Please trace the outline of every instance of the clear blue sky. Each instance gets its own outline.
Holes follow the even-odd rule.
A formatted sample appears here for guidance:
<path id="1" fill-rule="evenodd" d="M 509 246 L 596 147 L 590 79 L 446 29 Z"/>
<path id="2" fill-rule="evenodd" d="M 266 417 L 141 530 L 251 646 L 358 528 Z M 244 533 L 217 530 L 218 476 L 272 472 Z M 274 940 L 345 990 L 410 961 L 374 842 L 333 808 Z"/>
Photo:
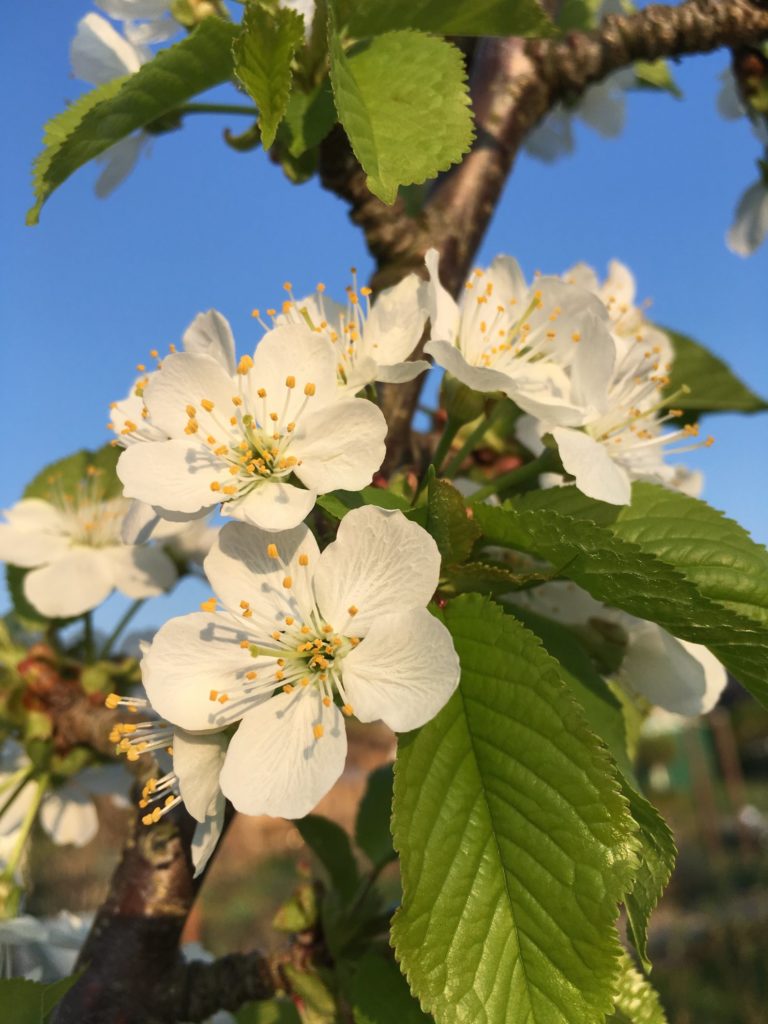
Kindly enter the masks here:
<path id="1" fill-rule="evenodd" d="M 248 351 L 259 337 L 249 310 L 281 300 L 283 280 L 290 279 L 299 295 L 323 279 L 332 293 L 342 288 L 352 263 L 365 275 L 372 265 L 359 234 L 348 222 L 344 205 L 312 183 L 294 188 L 261 153 L 237 154 L 219 140 L 226 118 L 192 117 L 182 131 L 155 139 L 152 153 L 112 197 L 102 202 L 92 195 L 95 167 L 80 170 L 49 202 L 36 229 L 24 227 L 24 212 L 30 204 L 29 165 L 39 147 L 43 122 L 83 89 L 69 77 L 68 48 L 77 20 L 92 8 L 83 0 L 26 0 L 8 7 L 0 47 L 6 82 L 2 97 L 5 156 L 0 167 L 0 208 L 4 273 L 1 287 L 3 460 L 0 478 L 0 508 L 17 501 L 27 480 L 45 463 L 85 446 L 96 447 L 106 440 L 107 404 L 127 391 L 134 369 L 152 347 L 168 347 L 198 311 L 214 306 L 231 318 L 241 349 Z M 748 261 L 728 253 L 723 238 L 739 195 L 754 178 L 758 146 L 745 122 L 724 122 L 716 113 L 717 74 L 727 65 L 726 53 L 686 60 L 675 71 L 686 101 L 646 92 L 629 95 L 627 126 L 620 140 L 605 142 L 588 129 L 577 129 L 577 153 L 550 167 L 522 156 L 479 255 L 479 263 L 504 250 L 516 256 L 526 271 L 558 272 L 581 259 L 603 270 L 609 258 L 619 257 L 634 269 L 641 295 L 652 298 L 655 318 L 708 344 L 755 388 L 768 393 L 768 245 Z M 757 539 L 768 541 L 768 417 L 712 416 L 706 428 L 716 435 L 716 446 L 687 459 L 707 473 L 706 499 L 746 525 Z M 200 600 L 198 592 L 187 589 L 147 606 L 142 621 L 155 624 Z M 120 604 L 113 601 L 100 617 L 107 622 Z"/>

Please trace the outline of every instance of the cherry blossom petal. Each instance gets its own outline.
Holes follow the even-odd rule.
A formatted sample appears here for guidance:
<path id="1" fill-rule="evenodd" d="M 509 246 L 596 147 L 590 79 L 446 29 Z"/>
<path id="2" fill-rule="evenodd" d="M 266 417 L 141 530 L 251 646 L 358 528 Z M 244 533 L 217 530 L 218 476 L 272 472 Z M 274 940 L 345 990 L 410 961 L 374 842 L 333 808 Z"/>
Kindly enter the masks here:
<path id="1" fill-rule="evenodd" d="M 493 286 L 493 294 L 499 301 L 508 303 L 512 298 L 517 299 L 519 304 L 526 300 L 528 292 L 528 287 L 518 262 L 514 258 L 504 255 L 498 255 L 492 262 L 486 272 L 485 277 Z"/>
<path id="2" fill-rule="evenodd" d="M 440 283 L 438 266 L 439 262 L 439 254 L 436 249 L 430 248 L 425 255 L 425 262 L 429 275 L 429 282 L 426 297 L 428 313 L 431 325 L 430 333 L 432 340 L 453 343 L 457 335 L 460 319 L 458 306 L 450 294 Z"/>
<path id="3" fill-rule="evenodd" d="M 26 499 L 5 512 L 8 523 L 0 523 L 0 561 L 25 568 L 31 568 L 51 561 L 64 555 L 70 546 L 70 539 L 64 534 L 62 518 L 54 507 L 39 499 Z"/>
<path id="4" fill-rule="evenodd" d="M 201 823 L 196 826 L 191 845 L 191 856 L 193 865 L 195 869 L 193 877 L 197 878 L 205 868 L 220 839 L 223 829 L 226 803 L 220 794 L 216 800 L 214 813 L 210 815 Z"/>
<path id="5" fill-rule="evenodd" d="M 431 368 L 431 364 L 425 360 L 415 360 L 389 365 L 378 365 L 375 380 L 385 383 L 404 383 L 412 380 Z"/>
<path id="6" fill-rule="evenodd" d="M 220 481 L 222 473 L 220 460 L 203 446 L 185 440 L 173 439 L 165 441 L 133 445 L 122 453 L 117 465 L 117 474 L 123 484 L 125 497 L 137 499 L 161 508 L 184 513 L 198 513 L 217 504 L 210 486 L 213 481 Z"/>
<path id="7" fill-rule="evenodd" d="M 94 13 L 89 13 L 78 22 L 77 32 L 70 46 L 70 60 L 74 76 L 92 85 L 101 85 L 118 77 L 136 72 L 141 66 L 143 62 L 141 53 L 130 43 L 103 17 Z"/>
<path id="8" fill-rule="evenodd" d="M 613 504 L 622 505 L 629 504 L 631 500 L 631 482 L 626 470 L 613 461 L 603 445 L 582 432 L 565 428 L 555 428 L 552 433 L 558 446 L 560 457 L 566 471 L 574 477 L 578 489 L 587 496 Z"/>
<path id="9" fill-rule="evenodd" d="M 365 350 L 376 362 L 388 365 L 406 360 L 411 354 L 421 338 L 427 317 L 426 298 L 426 286 L 416 274 L 410 274 L 396 285 L 381 292 L 376 298 L 366 321 L 363 339 Z"/>
<path id="10" fill-rule="evenodd" d="M 296 466 L 295 473 L 307 487 L 319 494 L 338 489 L 357 490 L 370 483 L 374 473 L 379 469 L 385 454 L 386 422 L 379 408 L 367 399 L 345 398 L 305 417 L 291 446 L 291 454 L 298 458 L 302 464 Z"/>
<path id="11" fill-rule="evenodd" d="M 64 789 L 47 794 L 40 808 L 40 821 L 45 831 L 56 845 L 70 844 L 80 847 L 87 845 L 98 833 L 98 815 L 95 807 L 89 796 L 69 786 Z"/>
<path id="12" fill-rule="evenodd" d="M 219 774 L 224 761 L 228 736 L 221 733 L 204 734 L 192 733 L 177 729 L 174 733 L 173 746 L 173 768 L 178 778 L 180 795 L 189 813 L 199 822 L 203 823 L 209 815 L 215 815 L 216 803 L 220 793 Z"/>
<path id="13" fill-rule="evenodd" d="M 629 644 L 619 672 L 621 680 L 636 694 L 643 696 L 652 703 L 677 714 L 692 716 L 706 713 L 714 707 L 727 682 L 726 669 L 705 647 L 675 638 L 654 623 L 637 620 L 628 628 Z"/>
<path id="14" fill-rule="evenodd" d="M 573 390 L 572 397 L 575 404 L 588 410 L 592 418 L 595 414 L 607 411 L 609 403 L 609 389 L 613 379 L 616 365 L 616 346 L 610 331 L 603 321 L 590 312 L 584 319 L 582 338 L 576 346 L 576 353 L 572 365 L 571 374 Z"/>
<path id="15" fill-rule="evenodd" d="M 424 348 L 425 353 L 432 356 L 437 364 L 441 366 L 469 388 L 482 393 L 498 391 L 506 391 L 510 388 L 511 379 L 509 374 L 491 368 L 474 366 L 467 362 L 464 356 L 455 345 L 443 340 L 434 340 L 427 343 Z"/>
<path id="16" fill-rule="evenodd" d="M 284 420 L 300 420 L 300 410 L 305 406 L 305 414 L 337 400 L 336 358 L 332 344 L 328 338 L 313 331 L 306 325 L 290 324 L 277 327 L 267 333 L 259 343 L 253 357 L 253 366 L 248 375 L 252 406 L 257 408 L 257 389 L 265 389 L 267 393 L 266 402 L 268 409 L 281 413 L 285 406 Z M 314 394 L 307 399 L 304 388 L 308 385 L 314 385 Z M 295 379 L 295 386 L 288 391 L 285 380 L 290 376 Z"/>
<path id="17" fill-rule="evenodd" d="M 341 522 L 335 542 L 329 545 L 321 555 L 314 579 L 314 587 L 318 606 L 326 620 L 339 632 L 350 619 L 349 607 L 358 609 L 349 628 L 355 635 L 364 635 L 379 616 L 414 608 L 423 608 L 431 598 L 437 586 L 440 567 L 440 556 L 434 540 L 423 528 L 407 520 L 402 513 L 365 505 L 349 512 Z"/>
<path id="18" fill-rule="evenodd" d="M 317 691 L 299 689 L 290 694 L 277 694 L 247 714 L 230 742 L 220 780 L 223 793 L 240 812 L 253 815 L 265 814 L 289 818 L 299 818 L 309 813 L 334 784 L 343 771 L 347 749 L 346 733 L 341 713 L 334 705 L 324 709 Z M 314 729 L 321 725 L 324 733 L 317 739 Z"/>
<path id="19" fill-rule="evenodd" d="M 232 375 L 236 372 L 235 351 L 235 342 L 229 321 L 214 308 L 206 312 L 197 314 L 186 330 L 183 336 L 183 343 L 185 351 L 192 354 L 205 354 L 216 360 L 228 374 Z"/>
<path id="20" fill-rule="evenodd" d="M 221 511 L 224 516 L 237 519 L 263 530 L 274 531 L 291 530 L 303 521 L 315 505 L 316 493 L 312 490 L 305 490 L 277 479 L 266 479 L 255 486 L 243 496 L 225 503 Z"/>
<path id="21" fill-rule="evenodd" d="M 114 586 L 127 596 L 136 599 L 151 597 L 169 590 L 177 579 L 177 569 L 172 559 L 160 547 L 151 547 L 122 545 L 103 549 L 104 558 L 109 560 L 112 567 Z"/>
<path id="22" fill-rule="evenodd" d="M 768 185 L 762 181 L 758 181 L 748 188 L 741 197 L 735 213 L 734 221 L 726 236 L 726 244 L 732 252 L 745 257 L 751 255 L 762 243 L 768 232 Z"/>
<path id="23" fill-rule="evenodd" d="M 247 600 L 252 613 L 247 622 L 248 630 L 267 637 L 287 614 L 306 620 L 313 605 L 311 575 L 319 561 L 320 551 L 313 535 L 304 524 L 277 536 L 245 524 L 233 523 L 223 527 L 204 563 L 204 571 L 220 601 L 236 616 L 242 615 L 240 601 Z M 266 548 L 274 542 L 277 548 L 279 560 L 270 557 Z M 303 553 L 310 563 L 306 568 L 299 565 L 298 559 Z M 282 585 L 288 574 L 293 585 L 288 589 Z"/>
<path id="24" fill-rule="evenodd" d="M 356 717 L 365 723 L 381 719 L 394 731 L 403 732 L 419 727 L 436 715 L 449 699 L 458 684 L 460 667 L 451 636 L 446 627 L 425 609 L 417 608 L 376 619 L 362 642 L 345 657 L 342 663 L 342 680 L 345 693 Z"/>
<path id="25" fill-rule="evenodd" d="M 149 136 L 143 132 L 136 132 L 122 139 L 110 147 L 96 158 L 99 163 L 103 164 L 103 168 L 96 181 L 94 188 L 96 196 L 100 198 L 106 198 L 127 178 L 139 160 L 142 150 L 150 145 Z"/>
<path id="26" fill-rule="evenodd" d="M 221 614 L 195 613 L 169 620 L 161 627 L 141 662 L 143 682 L 152 706 L 159 715 L 174 725 L 189 731 L 208 731 L 226 726 L 239 719 L 244 711 L 263 698 L 259 695 L 238 696 L 245 681 L 246 672 L 259 669 L 258 659 L 252 658 L 248 650 L 240 647 L 240 640 L 254 640 L 245 630 L 241 630 L 229 616 Z M 233 697 L 223 703 L 211 698 L 213 691 L 222 696 L 235 692 Z"/>
<path id="27" fill-rule="evenodd" d="M 40 613 L 49 618 L 78 616 L 94 608 L 108 597 L 114 586 L 113 574 L 110 565 L 99 550 L 85 547 L 74 547 L 51 564 L 30 571 L 24 578 L 24 593 L 26 598 Z"/>
<path id="28" fill-rule="evenodd" d="M 169 355 L 163 360 L 162 367 L 153 373 L 144 391 L 144 399 L 153 424 L 175 438 L 184 438 L 189 419 L 188 406 L 194 407 L 202 430 L 225 437 L 230 429 L 228 422 L 233 410 L 232 398 L 238 394 L 238 386 L 219 361 L 210 354 L 182 352 Z M 214 409 L 208 414 L 199 406 L 203 399 L 213 403 Z"/>

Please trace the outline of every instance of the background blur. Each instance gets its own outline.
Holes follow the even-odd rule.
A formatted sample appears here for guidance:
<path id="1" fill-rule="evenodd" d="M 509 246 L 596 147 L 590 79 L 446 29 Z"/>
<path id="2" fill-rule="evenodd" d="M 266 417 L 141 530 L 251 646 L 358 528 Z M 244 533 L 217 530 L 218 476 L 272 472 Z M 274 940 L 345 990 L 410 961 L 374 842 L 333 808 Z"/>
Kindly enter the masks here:
<path id="1" fill-rule="evenodd" d="M 1 102 L 5 157 L 0 164 L 0 212 L 3 248 L 1 401 L 3 445 L 0 508 L 16 502 L 28 480 L 47 462 L 106 441 L 109 401 L 123 396 L 149 349 L 174 343 L 197 312 L 215 306 L 231 319 L 241 352 L 251 350 L 260 335 L 249 311 L 278 303 L 287 278 L 299 296 L 323 279 L 332 295 L 342 290 L 354 263 L 364 280 L 371 266 L 361 235 L 348 224 L 344 205 L 312 183 L 295 188 L 260 152 L 239 155 L 221 142 L 222 128 L 246 126 L 217 116 L 189 117 L 182 130 L 155 139 L 152 152 L 110 199 L 98 201 L 91 192 L 97 169 L 81 170 L 47 203 L 38 228 L 25 228 L 31 160 L 40 147 L 42 124 L 85 88 L 69 74 L 68 49 L 78 19 L 92 9 L 84 0 L 27 0 L 5 7 L 0 57 L 7 79 Z M 685 101 L 650 92 L 628 93 L 626 128 L 620 139 L 606 141 L 578 123 L 576 153 L 549 166 L 522 155 L 477 261 L 483 264 L 501 250 L 517 256 L 525 271 L 559 272 L 582 259 L 604 272 L 608 259 L 621 258 L 634 270 L 640 296 L 653 299 L 652 317 L 712 347 L 757 392 L 768 392 L 768 244 L 748 261 L 728 253 L 723 240 L 739 196 L 754 179 L 758 147 L 746 121 L 726 122 L 716 112 L 716 97 L 727 54 L 688 59 L 674 70 Z M 677 826 L 682 864 L 655 925 L 656 981 L 663 992 L 675 1024 L 765 1023 L 768 1000 L 768 909 L 765 904 L 768 722 L 754 704 L 736 701 L 733 713 L 682 733 L 656 739 L 642 751 L 652 795 Z M 230 835 L 206 892 L 202 935 L 215 951 L 269 943 L 268 920 L 296 877 L 285 850 L 298 854 L 297 834 L 289 824 L 240 821 Z M 705 498 L 766 541 L 768 419 L 726 415 L 709 419 L 717 444 L 684 460 L 706 473 Z M 50 876 L 35 895 L 40 910 L 61 906 L 62 891 L 96 873 L 94 886 L 82 888 L 82 900 L 97 900 L 123 823 L 114 813 L 104 836 L 82 852 L 39 850 Z M 366 769 L 390 756 L 390 737 L 365 731 L 344 782 L 321 809 L 349 823 Z M 197 605 L 203 586 L 188 579 L 172 596 L 147 602 L 137 623 L 148 628 Z M 106 629 L 125 606 L 115 597 L 97 613 L 97 624 Z M 254 856 L 270 866 L 254 872 Z"/>

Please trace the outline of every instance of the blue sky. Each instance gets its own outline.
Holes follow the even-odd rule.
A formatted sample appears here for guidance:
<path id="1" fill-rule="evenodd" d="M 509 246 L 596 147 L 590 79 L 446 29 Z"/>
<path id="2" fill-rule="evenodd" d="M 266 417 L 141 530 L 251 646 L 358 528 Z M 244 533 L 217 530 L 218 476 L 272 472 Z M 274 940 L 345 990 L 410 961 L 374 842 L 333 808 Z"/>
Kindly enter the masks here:
<path id="1" fill-rule="evenodd" d="M 215 306 L 230 318 L 242 350 L 250 350 L 259 335 L 249 310 L 279 302 L 286 278 L 300 295 L 322 279 L 332 293 L 342 288 L 354 263 L 364 278 L 371 266 L 361 236 L 348 222 L 344 205 L 315 184 L 292 187 L 261 153 L 237 154 L 220 141 L 226 118 L 190 117 L 183 130 L 155 139 L 152 152 L 113 196 L 103 202 L 92 195 L 95 167 L 82 169 L 47 203 L 37 228 L 24 227 L 24 212 L 30 204 L 29 165 L 40 144 L 42 124 L 82 90 L 69 74 L 68 47 L 78 19 L 93 8 L 81 0 L 26 0 L 7 9 L 0 50 L 8 82 L 2 100 L 6 148 L 0 171 L 0 220 L 4 269 L 0 295 L 2 326 L 1 412 L 4 421 L 0 508 L 17 501 L 27 480 L 48 462 L 82 447 L 97 447 L 107 439 L 108 402 L 125 394 L 135 368 L 153 347 L 167 348 L 199 310 Z M 477 259 L 481 264 L 502 250 L 516 256 L 526 271 L 559 272 L 582 259 L 602 270 L 610 258 L 622 258 L 635 271 L 640 295 L 653 299 L 653 317 L 708 344 L 757 390 L 768 393 L 768 246 L 746 261 L 726 251 L 723 238 L 740 193 L 754 180 L 758 146 L 745 121 L 725 122 L 716 114 L 717 75 L 727 64 L 726 53 L 686 60 L 674 70 L 686 100 L 646 92 L 630 94 L 626 130 L 617 141 L 604 141 L 587 128 L 577 129 L 577 152 L 552 166 L 521 157 Z M 767 417 L 711 417 L 706 428 L 716 436 L 716 446 L 686 458 L 707 473 L 706 499 L 748 527 L 756 538 L 768 542 Z M 200 600 L 197 589 L 183 588 L 177 595 L 149 603 L 140 621 L 154 624 Z M 106 623 L 119 610 L 119 599 L 109 603 L 99 617 Z"/>

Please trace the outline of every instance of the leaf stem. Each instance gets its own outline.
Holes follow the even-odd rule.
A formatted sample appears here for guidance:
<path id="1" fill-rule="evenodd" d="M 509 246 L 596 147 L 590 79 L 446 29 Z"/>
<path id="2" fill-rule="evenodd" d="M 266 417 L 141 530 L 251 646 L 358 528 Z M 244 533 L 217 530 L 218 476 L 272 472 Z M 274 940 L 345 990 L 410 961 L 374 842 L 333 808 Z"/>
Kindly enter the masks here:
<path id="1" fill-rule="evenodd" d="M 179 107 L 179 113 L 184 114 L 192 114 L 196 113 L 209 114 L 224 114 L 245 115 L 256 118 L 260 115 L 258 109 L 254 106 L 235 104 L 199 103 L 189 103 Z"/>
<path id="2" fill-rule="evenodd" d="M 36 791 L 32 802 L 27 810 L 23 821 L 19 828 L 18 836 L 0 874 L 0 878 L 12 880 L 14 876 L 31 831 L 37 818 L 39 810 L 49 784 L 50 778 L 47 772 L 38 777 Z"/>
<path id="3" fill-rule="evenodd" d="M 28 781 L 34 772 L 34 765 L 27 765 L 11 775 L 4 783 L 0 791 L 4 793 L 12 786 L 12 791 L 0 807 L 0 819 L 4 816 L 6 812 L 13 803 Z"/>
<path id="4" fill-rule="evenodd" d="M 553 465 L 553 453 L 549 450 L 545 450 L 539 457 L 524 465 L 514 469 L 497 477 L 470 496 L 469 505 L 477 504 L 492 495 L 497 494 L 513 486 L 517 486 L 530 480 Z"/>
<path id="5" fill-rule="evenodd" d="M 145 602 L 145 598 L 138 598 L 130 605 L 118 622 L 98 653 L 97 660 L 103 660 L 109 657 L 113 646 L 121 635 L 125 629 Z"/>
<path id="6" fill-rule="evenodd" d="M 460 449 L 447 465 L 441 475 L 452 480 L 467 456 L 473 451 L 477 444 L 491 428 L 503 409 L 505 403 L 499 402 L 486 414 L 482 418 L 480 422 L 468 436 Z"/>

